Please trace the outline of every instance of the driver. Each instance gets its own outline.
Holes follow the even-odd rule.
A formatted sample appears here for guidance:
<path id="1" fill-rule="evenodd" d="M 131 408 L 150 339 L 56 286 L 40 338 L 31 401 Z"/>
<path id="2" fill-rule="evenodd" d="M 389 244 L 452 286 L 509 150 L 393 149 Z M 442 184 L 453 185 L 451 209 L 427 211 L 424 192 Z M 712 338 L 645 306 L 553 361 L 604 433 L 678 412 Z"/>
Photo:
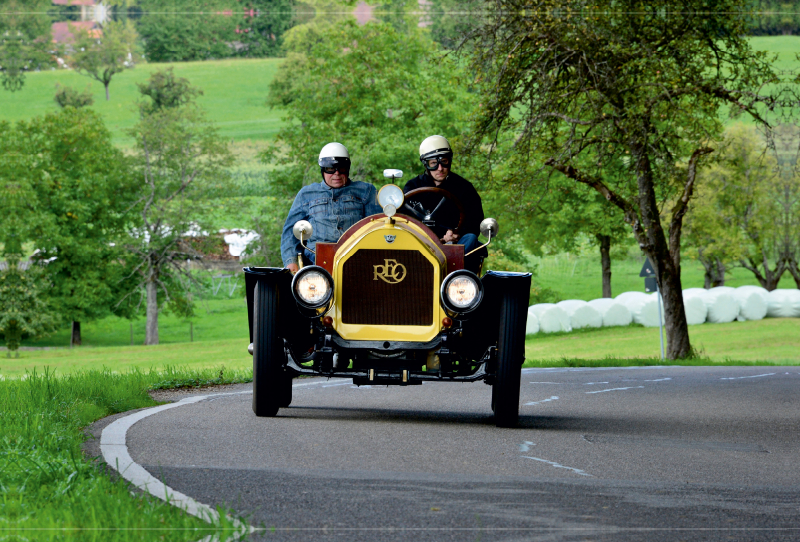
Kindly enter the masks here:
<path id="1" fill-rule="evenodd" d="M 367 216 L 383 212 L 377 201 L 376 188 L 367 182 L 353 181 L 348 178 L 351 164 L 348 150 L 340 143 L 332 142 L 324 146 L 320 152 L 318 161 L 322 177 L 322 182 L 303 187 L 296 196 L 285 222 L 281 238 L 281 254 L 284 266 L 294 273 L 298 272 L 297 253 L 303 253 L 306 260 L 314 264 L 315 254 L 308 250 L 304 250 L 299 240 L 294 237 L 292 230 L 295 223 L 300 220 L 307 220 L 312 224 L 313 233 L 306 243 L 307 247 L 313 250 L 317 242 L 337 242 L 343 233 L 354 224 Z"/>
<path id="2" fill-rule="evenodd" d="M 467 180 L 451 171 L 453 152 L 447 139 L 439 135 L 434 135 L 425 139 L 421 144 L 419 150 L 420 159 L 426 171 L 418 176 L 408 181 L 404 188 L 405 193 L 424 187 L 436 187 L 447 191 L 460 201 L 464 209 L 465 217 L 459 234 L 454 233 L 452 228 L 458 224 L 459 214 L 457 207 L 436 194 L 425 194 L 419 197 L 420 206 L 416 210 L 422 216 L 430 217 L 436 223 L 432 228 L 441 238 L 442 242 L 463 244 L 466 254 L 480 246 L 478 235 L 480 231 L 480 224 L 484 217 L 481 199 L 473 185 Z M 474 272 L 479 271 L 481 261 L 488 254 L 485 247 L 465 259 L 465 267 Z"/>

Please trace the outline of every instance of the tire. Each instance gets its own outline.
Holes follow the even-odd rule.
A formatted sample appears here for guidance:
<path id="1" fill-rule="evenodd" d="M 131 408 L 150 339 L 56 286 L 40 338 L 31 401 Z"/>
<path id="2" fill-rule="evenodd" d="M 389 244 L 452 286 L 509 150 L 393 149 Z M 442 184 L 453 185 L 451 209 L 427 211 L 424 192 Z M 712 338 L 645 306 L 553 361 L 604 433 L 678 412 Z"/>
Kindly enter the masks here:
<path id="1" fill-rule="evenodd" d="M 289 376 L 284 374 L 282 379 L 283 381 L 280 386 L 280 399 L 279 404 L 280 408 L 284 408 L 289 407 L 292 401 L 292 378 Z"/>
<path id="2" fill-rule="evenodd" d="M 286 376 L 283 369 L 284 357 L 283 344 L 277 333 L 278 309 L 278 292 L 275 286 L 266 285 L 260 281 L 255 285 L 254 298 L 253 331 L 253 392 L 252 409 L 257 417 L 275 417 L 280 407 L 291 402 L 291 378 Z M 288 403 L 285 399 L 288 379 Z"/>
<path id="3" fill-rule="evenodd" d="M 506 295 L 500 305 L 500 322 L 497 352 L 497 369 L 492 391 L 492 403 L 496 427 L 516 427 L 518 423 L 521 372 L 521 368 L 524 357 L 524 321 L 520 322 L 520 305 L 522 301 L 519 297 Z"/>

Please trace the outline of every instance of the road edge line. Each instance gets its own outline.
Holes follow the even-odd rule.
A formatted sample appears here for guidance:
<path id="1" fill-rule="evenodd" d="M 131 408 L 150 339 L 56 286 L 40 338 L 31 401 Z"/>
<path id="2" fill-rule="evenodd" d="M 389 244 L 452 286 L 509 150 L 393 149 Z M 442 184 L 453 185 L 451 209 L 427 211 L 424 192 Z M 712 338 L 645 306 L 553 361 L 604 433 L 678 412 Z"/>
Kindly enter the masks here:
<path id="1" fill-rule="evenodd" d="M 132 459 L 126 443 L 127 431 L 136 423 L 143 419 L 170 409 L 199 402 L 210 397 L 242 394 L 242 392 L 233 392 L 187 397 L 178 402 L 145 409 L 114 421 L 103 429 L 100 436 L 100 448 L 103 459 L 109 467 L 115 470 L 125 479 L 138 488 L 202 520 L 212 524 L 220 520 L 219 513 L 208 505 L 201 503 L 182 493 L 177 491 L 160 481 Z M 238 539 L 244 534 L 255 532 L 254 527 L 228 515 L 238 532 L 234 533 L 233 538 Z"/>

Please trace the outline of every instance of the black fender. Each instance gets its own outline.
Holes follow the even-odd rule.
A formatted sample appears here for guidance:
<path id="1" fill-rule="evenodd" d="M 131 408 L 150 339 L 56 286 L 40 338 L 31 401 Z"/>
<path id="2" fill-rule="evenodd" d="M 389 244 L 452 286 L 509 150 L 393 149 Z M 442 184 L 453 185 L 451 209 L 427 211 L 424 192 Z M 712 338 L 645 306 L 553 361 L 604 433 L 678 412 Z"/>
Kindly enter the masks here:
<path id="1" fill-rule="evenodd" d="M 251 344 L 253 340 L 253 328 L 254 292 L 257 282 L 277 288 L 280 319 L 278 332 L 280 337 L 288 338 L 292 330 L 307 329 L 307 323 L 303 326 L 302 322 L 308 322 L 302 316 L 297 308 L 291 289 L 292 273 L 285 268 L 259 267 L 244 267 L 249 329 Z"/>
<path id="2" fill-rule="evenodd" d="M 523 338 L 527 317 L 527 310 L 529 303 L 532 277 L 531 273 L 506 272 L 502 271 L 487 271 L 481 279 L 484 289 L 484 297 L 480 306 L 472 313 L 468 314 L 463 323 L 464 337 L 467 342 L 467 348 L 474 353 L 483 353 L 491 346 L 496 346 L 499 339 L 498 321 L 502 303 L 505 298 L 515 298 L 521 301 L 517 304 L 519 312 L 516 319 L 517 325 L 521 326 Z"/>

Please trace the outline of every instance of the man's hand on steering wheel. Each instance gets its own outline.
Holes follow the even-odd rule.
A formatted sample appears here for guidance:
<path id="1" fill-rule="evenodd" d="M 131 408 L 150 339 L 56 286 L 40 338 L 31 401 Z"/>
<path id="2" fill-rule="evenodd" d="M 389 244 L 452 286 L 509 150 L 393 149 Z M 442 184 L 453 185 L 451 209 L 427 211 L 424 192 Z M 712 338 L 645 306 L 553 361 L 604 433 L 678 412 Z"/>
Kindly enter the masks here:
<path id="1" fill-rule="evenodd" d="M 454 233 L 452 229 L 448 229 L 443 238 L 439 239 L 444 243 L 456 243 L 460 237 L 461 236 L 455 233 Z"/>
<path id="2" fill-rule="evenodd" d="M 438 229 L 437 235 L 441 235 L 441 231 L 445 230 L 444 235 L 439 239 L 444 243 L 453 242 L 457 242 L 460 237 L 460 230 L 465 218 L 465 212 L 462 204 L 459 199 L 449 192 L 440 188 L 428 187 L 422 187 L 411 191 L 405 194 L 406 204 L 401 208 L 408 211 L 426 224 L 425 218 L 430 219 L 435 215 L 442 202 L 426 217 L 423 217 L 410 203 L 419 200 L 420 196 L 427 194 L 435 194 L 453 203 L 458 210 L 458 225 L 439 225 L 431 228 L 435 231 Z"/>

